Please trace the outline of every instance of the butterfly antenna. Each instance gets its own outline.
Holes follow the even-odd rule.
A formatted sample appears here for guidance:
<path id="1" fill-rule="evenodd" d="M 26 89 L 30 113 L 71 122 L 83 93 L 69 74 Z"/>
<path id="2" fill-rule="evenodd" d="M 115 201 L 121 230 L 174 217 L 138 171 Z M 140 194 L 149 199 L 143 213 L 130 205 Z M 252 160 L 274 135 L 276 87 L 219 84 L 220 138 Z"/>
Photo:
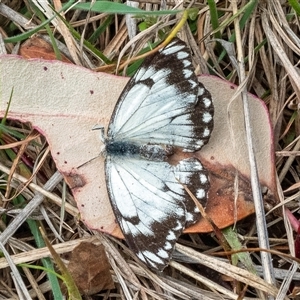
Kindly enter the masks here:
<path id="1" fill-rule="evenodd" d="M 100 130 L 100 139 L 104 145 L 103 144 L 100 150 L 100 154 L 104 155 L 105 157 L 105 146 L 107 139 L 107 138 L 104 132 L 104 126 L 100 125 L 96 125 L 91 129 L 94 130 Z M 80 168 L 96 159 L 100 156 L 98 154 L 96 157 L 92 158 L 89 160 L 85 162 L 79 166 L 77 167 Z"/>
<path id="2" fill-rule="evenodd" d="M 100 125 L 96 125 L 91 129 L 94 130 L 100 130 L 100 140 L 105 144 L 107 140 L 107 136 L 106 138 L 104 131 L 104 126 Z"/>
<path id="3" fill-rule="evenodd" d="M 88 164 L 94 160 L 98 158 L 99 158 L 100 155 L 98 155 L 85 162 L 77 167 L 77 169 L 78 169 Z"/>

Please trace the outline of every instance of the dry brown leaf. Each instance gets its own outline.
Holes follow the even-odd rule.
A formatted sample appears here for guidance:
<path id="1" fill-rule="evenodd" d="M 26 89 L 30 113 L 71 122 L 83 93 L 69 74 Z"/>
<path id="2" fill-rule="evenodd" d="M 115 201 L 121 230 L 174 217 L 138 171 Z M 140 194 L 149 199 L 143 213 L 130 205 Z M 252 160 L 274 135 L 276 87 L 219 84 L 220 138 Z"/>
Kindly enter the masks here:
<path id="1" fill-rule="evenodd" d="M 103 245 L 96 245 L 92 243 L 82 242 L 72 251 L 69 263 L 68 268 L 81 294 L 90 295 L 97 293 L 103 290 L 113 289 L 115 287 L 110 272 L 110 265 L 106 256 L 105 249 Z"/>
<path id="2" fill-rule="evenodd" d="M 1 68 L 6 71 L 2 75 L 2 84 L 1 115 L 3 116 L 13 87 L 14 89 L 13 97 L 8 118 L 17 119 L 23 122 L 29 122 L 46 137 L 50 145 L 52 154 L 58 168 L 65 177 L 72 190 L 81 214 L 81 218 L 90 228 L 109 233 L 119 237 L 123 236 L 116 223 L 107 195 L 104 172 L 104 159 L 100 154 L 101 142 L 97 132 L 91 129 L 97 124 L 107 126 L 115 104 L 128 79 L 101 73 L 95 73 L 80 67 L 55 61 L 25 60 L 10 56 L 1 57 Z M 209 143 L 198 152 L 193 155 L 200 159 L 210 172 L 211 186 L 206 212 L 221 229 L 254 212 L 250 187 L 250 178 L 244 125 L 240 98 L 231 102 L 231 98 L 236 89 L 235 85 L 211 76 L 202 76 L 200 79 L 211 93 L 215 107 L 215 126 Z M 262 101 L 249 94 L 255 151 L 257 156 L 258 169 L 261 184 L 267 187 L 275 196 L 275 174 L 271 127 L 267 110 Z M 211 230 L 210 225 L 203 220 L 187 230 L 191 232 L 206 232 Z M 234 182 L 238 175 L 238 187 L 234 189 Z M 235 192 L 238 196 L 234 203 Z"/>
<path id="3" fill-rule="evenodd" d="M 53 48 L 50 44 L 40 37 L 38 36 L 33 36 L 22 44 L 19 51 L 21 56 L 28 59 L 31 58 L 39 58 L 49 60 L 53 60 L 57 59 L 57 58 L 53 50 Z M 62 61 L 68 63 L 72 63 L 65 55 L 61 54 Z"/>

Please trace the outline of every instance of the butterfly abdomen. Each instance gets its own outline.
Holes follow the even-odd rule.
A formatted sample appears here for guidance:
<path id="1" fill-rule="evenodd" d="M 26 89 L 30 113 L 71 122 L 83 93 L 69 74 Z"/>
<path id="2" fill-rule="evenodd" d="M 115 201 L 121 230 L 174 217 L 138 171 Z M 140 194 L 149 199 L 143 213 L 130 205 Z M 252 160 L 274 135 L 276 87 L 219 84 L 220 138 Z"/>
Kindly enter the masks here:
<path id="1" fill-rule="evenodd" d="M 147 144 L 140 146 L 140 157 L 147 160 L 154 161 L 166 161 L 168 157 L 174 154 L 174 150 L 172 146 L 164 145 L 165 146 L 160 145 Z"/>

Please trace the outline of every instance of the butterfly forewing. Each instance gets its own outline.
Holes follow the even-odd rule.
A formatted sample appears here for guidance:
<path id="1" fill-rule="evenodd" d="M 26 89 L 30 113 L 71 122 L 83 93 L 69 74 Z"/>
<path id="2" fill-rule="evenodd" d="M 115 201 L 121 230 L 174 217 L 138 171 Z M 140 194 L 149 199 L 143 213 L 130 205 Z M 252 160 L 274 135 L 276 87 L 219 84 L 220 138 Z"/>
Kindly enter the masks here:
<path id="1" fill-rule="evenodd" d="M 125 88 L 116 105 L 108 129 L 106 143 L 106 164 L 105 168 L 108 193 L 115 215 L 129 246 L 139 259 L 152 268 L 162 270 L 170 261 L 177 239 L 186 227 L 196 222 L 200 217 L 199 211 L 195 204 L 184 188 L 185 185 L 197 198 L 205 206 L 209 184 L 207 172 L 196 158 L 190 158 L 179 161 L 177 165 L 170 165 L 165 159 L 173 152 L 167 148 L 180 147 L 185 151 L 195 151 L 200 149 L 208 140 L 213 127 L 213 106 L 210 94 L 198 80 L 193 71 L 191 57 L 185 44 L 176 38 L 173 42 L 153 56 L 147 58 Z"/>
<path id="2" fill-rule="evenodd" d="M 155 55 L 147 58 L 135 75 L 128 83 L 119 99 L 112 116 L 107 135 L 113 139 L 128 141 L 128 139 L 134 142 L 141 143 L 164 144 L 181 147 L 191 151 L 199 150 L 207 141 L 213 126 L 213 107 L 210 94 L 207 91 L 198 81 L 194 73 L 190 54 L 188 49 L 184 43 L 177 39 Z"/>

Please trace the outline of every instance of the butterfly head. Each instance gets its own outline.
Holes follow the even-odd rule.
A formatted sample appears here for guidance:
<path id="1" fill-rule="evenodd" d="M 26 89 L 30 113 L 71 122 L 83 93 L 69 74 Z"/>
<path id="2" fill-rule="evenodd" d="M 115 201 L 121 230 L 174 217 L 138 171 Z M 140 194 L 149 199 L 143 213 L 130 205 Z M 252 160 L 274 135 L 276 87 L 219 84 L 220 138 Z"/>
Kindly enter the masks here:
<path id="1" fill-rule="evenodd" d="M 100 139 L 102 142 L 103 143 L 100 148 L 100 154 L 105 157 L 106 157 L 107 154 L 106 145 L 108 143 L 108 139 L 106 135 L 105 136 L 105 131 L 104 126 L 100 125 L 96 125 L 91 129 L 94 130 L 99 130 L 100 132 Z"/>

